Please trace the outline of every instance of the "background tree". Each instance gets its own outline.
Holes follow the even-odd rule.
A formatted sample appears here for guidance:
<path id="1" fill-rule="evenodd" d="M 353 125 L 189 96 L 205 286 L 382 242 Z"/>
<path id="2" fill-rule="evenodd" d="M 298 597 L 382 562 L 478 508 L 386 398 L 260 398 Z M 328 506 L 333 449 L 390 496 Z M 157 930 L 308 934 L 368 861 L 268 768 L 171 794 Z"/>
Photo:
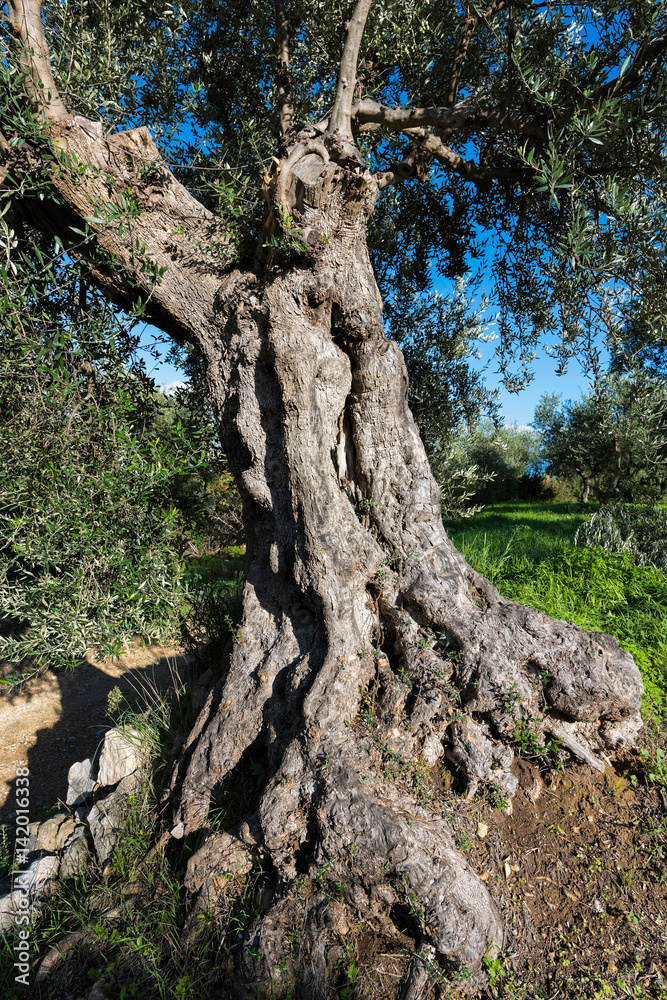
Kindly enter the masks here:
<path id="1" fill-rule="evenodd" d="M 466 432 L 459 434 L 450 449 L 443 467 L 435 466 L 434 471 L 437 479 L 444 481 L 456 471 L 472 467 L 476 469 L 478 481 L 474 485 L 470 498 L 471 503 L 475 505 L 514 500 L 534 500 L 540 497 L 542 490 L 542 464 L 539 434 L 529 428 L 512 425 L 495 426 L 491 420 L 480 422 Z"/>
<path id="2" fill-rule="evenodd" d="M 580 400 L 559 405 L 558 396 L 546 393 L 536 408 L 534 426 L 542 432 L 543 452 L 550 473 L 564 479 L 579 477 L 582 502 L 587 502 L 592 491 L 595 500 L 609 501 L 612 497 L 637 499 L 660 498 L 667 488 L 667 391 L 663 381 L 646 376 L 626 376 L 610 375 Z"/>
<path id="3" fill-rule="evenodd" d="M 649 296 L 664 285 L 664 3 L 603 1 L 595 7 L 494 2 L 462 13 L 456 3 L 357 3 L 352 13 L 306 1 L 292 7 L 201 1 L 178 5 L 48 2 L 41 21 L 39 0 L 8 0 L 2 119 L 3 197 L 20 216 L 54 237 L 112 300 L 200 350 L 220 435 L 243 501 L 248 554 L 242 628 L 173 771 L 165 812 L 173 838 L 197 847 L 209 832 L 211 799 L 225 798 L 247 756 L 261 755 L 267 781 L 235 833 L 251 839 L 278 881 L 274 902 L 248 932 L 241 972 L 268 992 L 298 920 L 309 971 L 299 988 L 307 997 L 323 986 L 327 938 L 337 925 L 326 897 L 304 910 L 294 879 L 322 867 L 349 886 L 349 927 L 371 903 L 391 919 L 387 878 L 403 888 L 421 915 L 424 950 L 475 969 L 503 934 L 497 906 L 454 846 L 449 825 L 383 774 L 381 746 L 412 754 L 430 737 L 447 750 L 473 791 L 481 780 L 514 793 L 509 737 L 519 715 L 530 725 L 545 705 L 559 712 L 571 747 L 616 747 L 633 739 L 640 724 L 641 680 L 632 659 L 615 642 L 505 601 L 454 550 L 442 528 L 437 489 L 407 403 L 407 379 L 400 351 L 383 333 L 381 289 L 425 292 L 434 273 L 455 274 L 493 236 L 492 263 L 507 383 L 515 388 L 546 325 L 561 329 L 563 358 L 602 323 L 612 329 L 622 318 L 624 287 Z M 367 741 L 352 724 L 369 687 L 376 691 L 378 728 Z M 417 996 L 423 974 L 418 957 L 406 995 Z M 375 213 L 369 248 L 382 260 L 377 282 L 369 257 L 368 223 Z"/>
<path id="4" fill-rule="evenodd" d="M 21 288 L 10 286 L 2 304 L 0 336 L 0 524 L 0 614 L 15 626 L 2 640 L 2 659 L 58 666 L 79 661 L 93 645 L 115 650 L 139 633 L 147 637 L 177 633 L 182 612 L 180 586 L 184 532 L 199 528 L 214 502 L 205 485 L 219 475 L 209 417 L 158 391 L 136 360 L 137 336 L 77 270 L 45 256 L 41 234 L 33 232 L 10 256 L 7 266 L 13 274 L 14 253 L 31 280 Z"/>

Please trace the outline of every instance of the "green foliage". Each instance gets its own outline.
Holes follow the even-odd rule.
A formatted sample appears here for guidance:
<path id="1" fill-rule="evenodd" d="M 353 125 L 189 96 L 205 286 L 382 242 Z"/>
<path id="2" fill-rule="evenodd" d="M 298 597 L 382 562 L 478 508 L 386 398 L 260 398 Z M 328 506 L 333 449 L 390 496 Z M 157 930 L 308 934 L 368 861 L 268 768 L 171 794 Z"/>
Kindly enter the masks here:
<path id="1" fill-rule="evenodd" d="M 509 804 L 509 800 L 507 796 L 503 795 L 502 790 L 499 786 L 492 785 L 488 793 L 488 801 L 492 808 L 503 810 L 507 808 Z"/>
<path id="2" fill-rule="evenodd" d="M 501 953 L 492 958 L 490 954 L 483 956 L 482 961 L 488 976 L 488 982 L 489 988 L 493 997 L 497 997 L 503 980 L 507 975 L 507 971 L 504 965 L 504 957 Z"/>
<path id="3" fill-rule="evenodd" d="M 432 458 L 434 473 L 443 491 L 443 512 L 445 517 L 461 516 L 465 507 L 474 507 L 468 513 L 473 515 L 480 505 L 514 499 L 536 499 L 542 491 L 542 476 L 535 470 L 539 460 L 539 437 L 529 429 L 511 425 L 497 427 L 490 421 L 484 421 L 472 430 L 458 435 L 445 452 L 437 452 Z M 466 483 L 466 492 L 459 495 L 463 502 L 457 506 L 448 502 L 450 482 Z"/>
<path id="4" fill-rule="evenodd" d="M 543 762 L 547 761 L 556 754 L 562 742 L 556 738 L 550 737 L 545 738 L 538 735 L 535 728 L 540 719 L 518 720 L 515 724 L 512 736 L 515 746 L 526 756 L 535 758 Z"/>
<path id="5" fill-rule="evenodd" d="M 476 515 L 473 522 L 455 526 L 449 534 L 473 567 L 497 585 L 505 597 L 538 609 L 555 618 L 567 620 L 587 630 L 604 632 L 614 636 L 633 656 L 641 672 L 645 687 L 644 712 L 647 717 L 660 716 L 667 704 L 667 580 L 659 570 L 649 566 L 637 566 L 627 553 L 617 554 L 575 547 L 572 538 L 585 517 L 578 508 L 566 504 L 541 503 L 498 506 Z"/>
<path id="6" fill-rule="evenodd" d="M 654 565 L 667 575 L 667 510 L 659 506 L 630 505 L 614 503 L 604 505 L 577 529 L 574 540 L 576 545 L 592 548 L 598 546 L 608 553 L 627 553 L 641 566 Z"/>
<path id="7" fill-rule="evenodd" d="M 1 823 L 0 826 L 0 880 L 4 879 L 10 875 L 13 864 L 13 853 L 12 846 L 10 842 L 10 828 L 7 824 Z"/>
<path id="8" fill-rule="evenodd" d="M 236 552 L 235 576 L 231 578 L 221 570 L 219 557 L 213 557 L 209 560 L 202 559 L 190 560 L 186 577 L 187 592 L 182 625 L 181 640 L 186 650 L 194 657 L 203 657 L 208 661 L 219 662 L 222 653 L 230 638 L 240 640 L 242 636 L 239 623 L 242 609 L 242 579 L 243 557 L 241 550 L 231 548 L 231 553 Z"/>
<path id="9" fill-rule="evenodd" d="M 511 389 L 525 384 L 533 353 L 545 330 L 559 330 L 558 354 L 564 367 L 575 350 L 591 344 L 591 331 L 604 330 L 613 338 L 639 306 L 656 330 L 664 325 L 665 282 L 664 143 L 666 115 L 664 58 L 641 70 L 634 63 L 665 30 L 666 0 L 602 1 L 594 6 L 523 4 L 482 18 L 469 44 L 456 100 L 484 108 L 517 109 L 537 127 L 491 128 L 471 117 L 464 130 L 446 135 L 455 153 L 502 172 L 501 181 L 472 183 L 440 161 L 421 156 L 418 180 L 382 191 L 370 243 L 382 290 L 393 306 L 431 291 L 435 280 L 460 276 L 484 253 L 490 257 L 495 299 L 500 310 L 501 368 Z M 72 111 L 102 122 L 105 131 L 149 123 L 162 154 L 185 184 L 219 215 L 226 232 L 248 252 L 260 230 L 264 206 L 258 190 L 264 165 L 270 165 L 279 140 L 276 103 L 274 14 L 271 7 L 254 0 L 242 5 L 226 0 L 182 0 L 177 4 L 62 0 L 45 6 L 45 26 L 56 82 Z M 452 0 L 397 3 L 372 4 L 360 54 L 357 94 L 389 106 L 446 107 L 451 105 L 452 71 L 462 19 L 461 5 Z M 287 14 L 291 24 L 291 92 L 296 124 L 323 121 L 334 100 L 343 26 L 350 11 L 304 0 Z M 414 138 L 379 128 L 355 133 L 365 161 L 373 171 L 401 160 Z M 15 54 L 7 42 L 1 105 L 7 110 L 22 92 Z M 20 143 L 30 132 L 21 100 L 16 115 L 3 111 L 3 134 Z"/>
<path id="10" fill-rule="evenodd" d="M 661 380 L 636 372 L 633 376 L 610 374 L 578 402 L 561 405 L 553 393 L 543 396 L 535 412 L 534 426 L 542 432 L 543 455 L 548 463 L 548 471 L 562 478 L 577 477 L 581 483 L 582 500 L 587 501 L 591 491 L 596 499 L 608 500 L 615 495 L 635 498 L 658 497 L 667 489 L 667 388 Z"/>
<path id="11" fill-rule="evenodd" d="M 489 333 L 484 314 L 489 302 L 483 297 L 478 309 L 472 307 L 473 296 L 479 292 L 479 284 L 458 279 L 450 296 L 446 300 L 437 293 L 416 295 L 398 299 L 393 296 L 385 308 L 390 330 L 399 341 L 409 375 L 408 401 L 429 456 L 449 444 L 456 429 L 464 423 L 470 425 L 475 424 L 484 410 L 495 414 L 497 395 L 484 385 L 483 373 L 472 370 L 468 359 L 480 357 L 479 343 L 495 339 L 495 335 Z"/>
<path id="12" fill-rule="evenodd" d="M 658 747 L 653 752 L 645 747 L 640 750 L 640 757 L 645 778 L 647 785 L 656 785 L 662 788 L 667 788 L 667 761 L 665 752 L 662 748 Z"/>
<path id="13" fill-rule="evenodd" d="M 203 459 L 178 427 L 168 447 L 134 434 L 135 408 L 121 388 L 86 411 L 85 418 L 72 420 L 75 405 L 65 384 L 58 385 L 41 370 L 44 409 L 30 392 L 22 410 L 17 407 L 16 381 L 6 383 L 0 441 L 5 460 L 0 473 L 0 615 L 17 625 L 13 633 L 2 640 L 4 658 L 16 661 L 28 656 L 53 666 L 72 665 L 94 644 L 114 653 L 137 634 L 147 637 L 172 634 L 179 626 L 181 594 L 180 541 L 184 518 L 174 504 L 176 486 L 189 476 L 196 476 Z M 15 408 L 10 417 L 9 392 Z"/>

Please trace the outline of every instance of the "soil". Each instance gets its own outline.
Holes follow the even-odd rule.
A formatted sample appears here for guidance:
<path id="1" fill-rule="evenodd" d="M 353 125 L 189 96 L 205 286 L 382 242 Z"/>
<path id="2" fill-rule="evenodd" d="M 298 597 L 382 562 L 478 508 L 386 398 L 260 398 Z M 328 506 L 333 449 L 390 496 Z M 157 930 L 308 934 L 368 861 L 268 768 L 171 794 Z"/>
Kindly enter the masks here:
<path id="1" fill-rule="evenodd" d="M 667 795 L 657 787 L 648 787 L 638 750 L 621 754 L 603 774 L 568 759 L 558 769 L 546 769 L 538 760 L 517 759 L 512 769 L 521 783 L 510 810 L 502 810 L 477 797 L 462 805 L 461 797 L 449 798 L 457 842 L 474 869 L 487 883 L 505 919 L 506 941 L 502 956 L 486 962 L 490 985 L 481 992 L 484 997 L 538 997 L 547 1000 L 598 1000 L 604 997 L 667 998 Z M 408 970 L 408 954 L 416 949 L 418 937 L 406 918 L 406 941 L 377 939 L 361 959 L 356 996 L 367 999 L 396 997 L 396 985 Z M 442 974 L 433 966 L 430 985 L 421 999 L 467 995 L 465 977 Z M 435 768 L 431 775 L 447 797 L 447 787 L 457 780 L 447 769 Z"/>
<path id="2" fill-rule="evenodd" d="M 187 660 L 180 651 L 171 647 L 137 645 L 117 658 L 97 659 L 93 653 L 73 672 L 44 672 L 16 688 L 0 687 L 0 822 L 7 822 L 12 816 L 14 783 L 17 766 L 28 766 L 30 777 L 31 820 L 37 821 L 60 800 L 66 799 L 68 770 L 73 763 L 93 756 L 99 749 L 104 733 L 112 724 L 107 713 L 109 691 L 118 686 L 126 697 L 131 698 L 138 688 L 153 684 L 160 689 L 167 687 L 174 673 L 179 671 Z M 0 671 L 0 677 L 6 679 L 13 669 L 6 665 Z"/>

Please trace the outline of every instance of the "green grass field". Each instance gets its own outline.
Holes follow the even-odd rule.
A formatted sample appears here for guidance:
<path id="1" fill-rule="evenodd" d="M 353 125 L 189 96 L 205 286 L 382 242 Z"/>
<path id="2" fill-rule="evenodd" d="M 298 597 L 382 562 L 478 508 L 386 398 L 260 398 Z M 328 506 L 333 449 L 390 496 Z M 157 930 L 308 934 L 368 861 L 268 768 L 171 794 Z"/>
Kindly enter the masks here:
<path id="1" fill-rule="evenodd" d="M 623 647 L 632 654 L 643 676 L 645 687 L 644 712 L 646 721 L 656 721 L 667 712 L 667 579 L 657 568 L 636 566 L 627 555 L 609 555 L 600 550 L 575 547 L 573 540 L 576 529 L 598 506 L 590 504 L 587 510 L 579 504 L 544 502 L 505 504 L 487 508 L 470 519 L 447 524 L 450 537 L 472 566 L 493 582 L 505 597 L 543 611 L 553 617 L 570 621 L 588 630 L 605 632 L 616 637 Z"/>

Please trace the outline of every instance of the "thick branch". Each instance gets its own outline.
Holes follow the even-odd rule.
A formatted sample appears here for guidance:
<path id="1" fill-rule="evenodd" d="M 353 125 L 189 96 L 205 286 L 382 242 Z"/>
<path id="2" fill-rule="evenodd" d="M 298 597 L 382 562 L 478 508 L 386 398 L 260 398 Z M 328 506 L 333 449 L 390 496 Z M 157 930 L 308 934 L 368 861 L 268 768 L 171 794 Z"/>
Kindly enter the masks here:
<path id="1" fill-rule="evenodd" d="M 41 19 L 41 0 L 8 0 L 9 23 L 21 49 L 21 64 L 28 73 L 30 96 L 38 110 L 43 112 L 48 121 L 66 117 L 67 111 L 59 95 L 52 74 L 49 52 Z"/>
<path id="2" fill-rule="evenodd" d="M 286 15 L 283 0 L 275 0 L 276 29 L 278 46 L 276 79 L 279 115 L 282 135 L 286 135 L 292 128 L 294 112 L 290 97 L 292 86 L 290 74 L 289 25 Z"/>
<path id="3" fill-rule="evenodd" d="M 358 0 L 347 30 L 346 38 L 340 64 L 336 97 L 328 129 L 329 133 L 338 133 L 343 139 L 352 140 L 351 122 L 359 49 L 369 11 L 371 0 Z"/>
<path id="4" fill-rule="evenodd" d="M 502 10 L 506 5 L 506 0 L 494 0 L 481 15 L 468 14 L 463 21 L 453 61 L 452 74 L 447 102 L 449 107 L 455 104 L 457 99 L 462 71 L 470 42 L 480 22 L 487 19 Z"/>
<path id="5" fill-rule="evenodd" d="M 518 108 L 475 107 L 461 102 L 453 107 L 409 108 L 392 108 L 365 98 L 354 107 L 354 116 L 359 125 L 370 124 L 382 125 L 394 131 L 402 131 L 421 126 L 437 127 L 452 132 L 466 128 L 474 130 L 488 128 L 519 134 L 531 135 L 544 140 L 547 136 L 547 122 L 543 116 L 531 115 Z"/>
<path id="6" fill-rule="evenodd" d="M 235 253 L 220 221 L 190 194 L 159 161 L 159 154 L 147 128 L 139 128 L 104 138 L 100 124 L 76 116 L 55 122 L 49 129 L 58 157 L 54 158 L 52 176 L 55 198 L 25 202 L 25 211 L 39 227 L 57 234 L 68 250 L 88 263 L 95 280 L 114 301 L 131 310 L 140 299 L 145 316 L 174 337 L 194 342 L 204 351 L 214 325 L 215 297 L 222 280 L 229 274 Z M 78 165 L 75 173 L 69 169 L 73 159 Z"/>

